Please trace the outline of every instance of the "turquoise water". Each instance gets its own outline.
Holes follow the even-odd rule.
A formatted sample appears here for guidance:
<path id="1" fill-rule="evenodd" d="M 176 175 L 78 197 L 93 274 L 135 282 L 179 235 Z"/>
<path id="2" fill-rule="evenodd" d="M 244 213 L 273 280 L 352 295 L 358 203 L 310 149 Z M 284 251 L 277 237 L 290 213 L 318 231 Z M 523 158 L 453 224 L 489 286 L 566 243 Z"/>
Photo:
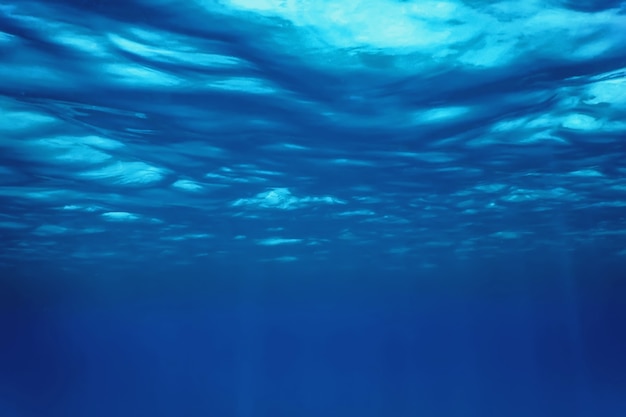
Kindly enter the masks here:
<path id="1" fill-rule="evenodd" d="M 24 1 L 0 4 L 0 331 L 0 415 L 9 417 L 178 416 L 626 416 L 626 280 L 626 9 L 621 1 L 480 2 L 476 1 L 158 1 Z"/>

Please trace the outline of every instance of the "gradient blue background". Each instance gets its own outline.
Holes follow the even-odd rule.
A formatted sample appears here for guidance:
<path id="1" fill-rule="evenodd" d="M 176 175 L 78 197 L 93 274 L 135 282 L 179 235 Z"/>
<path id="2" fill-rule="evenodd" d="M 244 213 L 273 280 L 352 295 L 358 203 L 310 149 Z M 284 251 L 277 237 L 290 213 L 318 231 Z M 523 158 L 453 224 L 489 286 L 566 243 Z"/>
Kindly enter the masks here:
<path id="1" fill-rule="evenodd" d="M 335 276 L 328 270 L 244 270 L 223 267 L 212 273 L 200 270 L 129 271 L 125 274 L 103 275 L 98 282 L 85 282 L 84 277 L 52 276 L 32 266 L 28 274 L 16 274 L 22 284 L 3 288 L 1 363 L 0 386 L 4 394 L 3 414 L 8 416 L 209 415 L 438 415 L 447 416 L 604 415 L 617 416 L 625 409 L 626 349 L 623 269 L 597 276 L 599 270 L 582 261 L 561 265 L 518 257 L 504 264 L 475 265 L 476 270 L 452 270 L 428 276 L 406 275 L 386 279 L 358 267 L 351 275 Z M 185 273 L 187 277 L 174 281 L 170 277 Z"/>
<path id="2" fill-rule="evenodd" d="M 22 1 L 0 3 L 0 417 L 624 417 L 626 411 L 626 18 L 623 1 L 321 1 L 263 2 L 220 0 Z"/>

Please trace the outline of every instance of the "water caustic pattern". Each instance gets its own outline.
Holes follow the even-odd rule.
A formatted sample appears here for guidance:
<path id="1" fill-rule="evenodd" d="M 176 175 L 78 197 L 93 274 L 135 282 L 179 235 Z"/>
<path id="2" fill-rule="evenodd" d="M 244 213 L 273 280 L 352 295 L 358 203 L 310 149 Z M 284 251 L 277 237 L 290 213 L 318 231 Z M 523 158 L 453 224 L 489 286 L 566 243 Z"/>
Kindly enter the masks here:
<path id="1" fill-rule="evenodd" d="M 444 259 L 458 261 L 558 246 L 573 251 L 593 245 L 610 257 L 626 257 L 626 5 L 622 2 L 511 1 L 286 1 L 200 0 L 185 2 L 136 0 L 120 2 L 16 2 L 0 5 L 0 262 L 5 265 L 28 260 L 59 260 L 77 265 L 114 258 L 123 263 L 156 258 L 182 263 L 237 259 L 244 253 L 248 262 L 326 262 L 349 254 L 353 262 L 375 254 L 387 258 L 386 267 L 436 268 Z"/>

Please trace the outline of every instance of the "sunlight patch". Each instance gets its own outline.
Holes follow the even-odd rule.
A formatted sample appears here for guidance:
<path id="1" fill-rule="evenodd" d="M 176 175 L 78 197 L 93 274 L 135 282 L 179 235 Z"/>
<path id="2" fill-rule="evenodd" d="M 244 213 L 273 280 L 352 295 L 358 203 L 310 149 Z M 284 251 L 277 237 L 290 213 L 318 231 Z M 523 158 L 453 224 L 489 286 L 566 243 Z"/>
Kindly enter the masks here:
<path id="1" fill-rule="evenodd" d="M 0 32 L 0 44 L 7 44 L 12 42 L 18 39 L 17 37 L 8 33 L 2 32 Z"/>
<path id="2" fill-rule="evenodd" d="M 571 176 L 584 177 L 603 177 L 604 175 L 600 172 L 594 169 L 582 169 L 584 170 L 579 170 L 571 172 L 570 174 Z"/>
<path id="3" fill-rule="evenodd" d="M 138 220 L 141 218 L 139 215 L 127 212 L 121 212 L 110 212 L 102 213 L 101 215 L 105 220 L 115 222 L 130 222 Z"/>
<path id="4" fill-rule="evenodd" d="M 290 143 L 278 143 L 276 144 L 271 144 L 263 146 L 263 148 L 270 150 L 279 151 L 309 151 L 312 149 L 311 148 L 296 144 Z"/>
<path id="5" fill-rule="evenodd" d="M 179 34 L 168 32 L 160 34 L 149 31 L 134 28 L 129 31 L 139 40 L 134 40 L 115 34 L 109 34 L 108 39 L 117 47 L 131 54 L 164 62 L 181 63 L 188 65 L 204 66 L 214 68 L 238 68 L 249 65 L 248 63 L 239 58 L 221 54 L 207 52 L 196 48 L 192 46 L 194 39 L 187 39 Z M 177 37 L 181 39 L 174 39 Z"/>
<path id="6" fill-rule="evenodd" d="M 43 162 L 55 162 L 70 164 L 95 164 L 104 162 L 112 158 L 108 153 L 102 151 L 102 149 L 107 150 L 117 149 L 125 145 L 117 141 L 96 136 L 59 136 L 29 141 L 22 144 L 27 158 L 39 160 Z"/>
<path id="7" fill-rule="evenodd" d="M 562 123 L 563 127 L 574 130 L 589 130 L 598 129 L 602 124 L 593 117 L 589 115 L 578 113 L 580 114 L 573 114 L 565 117 Z"/>
<path id="8" fill-rule="evenodd" d="M 568 200 L 569 201 L 576 200 L 579 198 L 571 191 L 561 187 L 557 187 L 550 189 L 525 189 L 516 187 L 507 195 L 502 197 L 503 201 L 514 202 L 525 202 L 546 199 Z"/>
<path id="9" fill-rule="evenodd" d="M 508 2 L 489 3 L 427 0 L 418 2 L 390 0 L 346 0 L 313 2 L 304 0 L 270 1 L 221 0 L 222 11 L 247 20 L 254 20 L 254 14 L 280 22 L 274 27 L 268 24 L 267 36 L 272 44 L 307 59 L 314 60 L 322 66 L 354 66 L 376 70 L 398 69 L 412 71 L 419 67 L 432 67 L 440 64 L 456 66 L 461 65 L 477 67 L 500 67 L 532 55 L 557 57 L 569 60 L 591 59 L 620 50 L 624 40 L 621 36 L 626 19 L 616 10 L 593 13 L 584 13 L 551 3 L 533 2 L 520 3 Z M 195 0 L 212 11 L 219 9 L 213 1 Z M 261 26 L 270 19 L 258 19 Z"/>
<path id="10" fill-rule="evenodd" d="M 176 76 L 128 62 L 112 62 L 103 65 L 103 71 L 107 73 L 117 81 L 129 84 L 154 87 L 175 86 L 182 84 L 182 80 Z"/>
<path id="11" fill-rule="evenodd" d="M 68 190 L 56 189 L 34 188 L 29 189 L 25 188 L 18 188 L 6 187 L 0 190 L 0 194 L 5 194 L 1 191 L 9 192 L 4 195 L 14 195 L 32 199 L 37 200 L 65 200 L 69 198 L 75 197 L 76 192 Z"/>
<path id="12" fill-rule="evenodd" d="M 337 216 L 342 217 L 366 216 L 371 216 L 376 214 L 374 211 L 365 209 L 361 209 L 363 210 L 346 211 L 338 213 Z"/>
<path id="13" fill-rule="evenodd" d="M 102 149 L 109 150 L 114 150 L 122 148 L 126 145 L 119 141 L 113 139 L 92 135 L 89 136 L 77 137 L 72 139 L 83 144 Z"/>
<path id="14" fill-rule="evenodd" d="M 310 196 L 300 197 L 293 196 L 288 188 L 275 188 L 268 191 L 260 193 L 252 198 L 245 198 L 237 200 L 231 205 L 234 207 L 249 207 L 270 208 L 287 210 L 291 210 L 317 204 L 345 204 L 345 202 L 329 196 L 317 197 Z"/>
<path id="15" fill-rule="evenodd" d="M 605 201 L 603 202 L 591 204 L 588 206 L 593 207 L 605 207 L 618 208 L 622 208 L 626 207 L 626 201 Z"/>
<path id="16" fill-rule="evenodd" d="M 2 111 L 2 117 L 0 117 L 0 132 L 11 132 L 15 133 L 27 129 L 40 129 L 44 127 L 49 127 L 59 122 L 57 118 L 42 113 L 26 111 L 11 111 L 6 109 Z M 5 106 L 1 102 L 0 105 Z"/>
<path id="17" fill-rule="evenodd" d="M 333 159 L 329 161 L 324 161 L 324 163 L 328 163 L 328 162 L 332 163 L 336 165 L 345 166 L 355 166 L 360 167 L 358 166 L 367 167 L 371 167 L 375 166 L 375 163 L 368 161 L 354 159 L 340 158 L 336 158 L 338 159 Z"/>
<path id="18" fill-rule="evenodd" d="M 77 28 L 71 27 L 72 28 L 67 28 L 63 31 L 55 33 L 51 33 L 50 36 L 59 43 L 71 48 L 75 49 L 93 56 L 106 57 L 108 52 L 104 42 L 99 37 L 95 37 L 93 33 L 78 33 Z"/>
<path id="19" fill-rule="evenodd" d="M 189 180 L 178 180 L 172 184 L 173 187 L 186 191 L 193 192 L 197 192 L 202 190 L 203 188 L 201 185 L 193 181 Z"/>
<path id="20" fill-rule="evenodd" d="M 66 146 L 68 147 L 59 146 L 55 148 L 51 147 L 49 148 L 54 151 L 53 156 L 54 160 L 62 163 L 75 164 L 93 164 L 105 162 L 111 158 L 110 154 L 94 149 L 91 147 L 78 144 L 79 145 Z"/>
<path id="21" fill-rule="evenodd" d="M 258 239 L 257 242 L 259 245 L 268 246 L 273 246 L 289 244 L 294 244 L 301 243 L 303 239 L 299 239 L 291 238 L 292 239 L 284 238 L 268 238 L 264 239 Z"/>
<path id="22" fill-rule="evenodd" d="M 358 1 L 315 2 L 293 1 L 287 2 L 230 0 L 224 2 L 235 9 L 278 17 L 289 21 L 299 27 L 313 28 L 330 43 L 338 47 L 370 46 L 376 48 L 412 47 L 441 44 L 451 36 L 449 28 L 444 22 L 459 16 L 459 5 L 452 2 L 440 1 L 428 1 L 417 4 L 393 1 Z"/>
<path id="23" fill-rule="evenodd" d="M 104 210 L 102 208 L 94 205 L 89 205 L 89 206 L 73 204 L 67 204 L 60 208 L 61 210 L 66 211 L 77 211 L 92 212 Z"/>
<path id="24" fill-rule="evenodd" d="M 94 180 L 103 180 L 111 182 L 115 184 L 132 186 L 149 185 L 161 181 L 164 176 L 165 170 L 147 164 L 143 162 L 121 162 L 101 168 L 81 173 L 82 177 Z"/>
<path id="25" fill-rule="evenodd" d="M 474 188 L 478 191 L 484 192 L 487 193 L 496 193 L 503 190 L 503 189 L 507 188 L 507 184 L 497 183 L 493 183 L 491 184 L 482 184 L 475 187 Z"/>
<path id="26" fill-rule="evenodd" d="M 462 106 L 453 106 L 451 107 L 446 107 L 434 108 L 427 110 L 416 112 L 413 117 L 416 122 L 423 123 L 435 123 L 447 121 L 451 119 L 455 119 L 468 113 L 470 108 Z"/>
<path id="27" fill-rule="evenodd" d="M 498 238 L 508 240 L 518 239 L 518 238 L 522 237 L 522 234 L 518 232 L 510 231 L 500 231 L 492 234 L 492 236 Z"/>
<path id="28" fill-rule="evenodd" d="M 622 77 L 622 78 L 611 79 L 594 83 L 588 87 L 588 92 L 591 97 L 586 100 L 586 103 L 593 104 L 598 104 L 605 103 L 625 105 L 626 103 L 626 78 Z"/>
<path id="29" fill-rule="evenodd" d="M 257 78 L 243 77 L 233 77 L 228 79 L 221 79 L 209 82 L 208 86 L 215 89 L 248 93 L 265 94 L 278 94 L 279 90 L 271 86 L 266 81 Z"/>
<path id="30" fill-rule="evenodd" d="M 189 240 L 206 239 L 211 238 L 214 236 L 213 235 L 205 233 L 187 233 L 187 234 L 165 237 L 161 238 L 161 240 L 170 241 L 184 241 Z"/>

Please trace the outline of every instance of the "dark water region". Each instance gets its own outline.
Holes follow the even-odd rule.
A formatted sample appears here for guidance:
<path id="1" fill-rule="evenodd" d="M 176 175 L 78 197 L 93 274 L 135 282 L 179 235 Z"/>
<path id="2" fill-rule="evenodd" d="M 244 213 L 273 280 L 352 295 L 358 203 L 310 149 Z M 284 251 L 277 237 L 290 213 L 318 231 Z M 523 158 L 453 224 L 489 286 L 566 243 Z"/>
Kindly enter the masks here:
<path id="1" fill-rule="evenodd" d="M 385 278 L 357 268 L 352 276 L 332 276 L 330 271 L 300 272 L 295 270 L 280 276 L 270 269 L 253 272 L 223 268 L 217 275 L 195 270 L 196 275 L 171 279 L 181 269 L 116 275 L 95 276 L 99 281 L 78 276 L 46 276 L 47 280 L 18 277 L 30 285 L 12 288 L 11 300 L 2 311 L 2 383 L 6 415 L 202 415 L 214 413 L 229 415 L 313 415 L 344 412 L 370 415 L 422 413 L 429 415 L 525 415 L 530 414 L 617 415 L 623 405 L 626 336 L 619 330 L 626 317 L 623 305 L 624 279 L 602 280 L 604 288 L 586 283 L 593 272 L 574 264 L 578 273 L 565 274 L 552 266 L 541 278 L 531 279 L 526 273 L 491 264 L 490 277 L 478 276 L 478 271 Z M 498 277 L 503 276 L 512 281 L 504 287 Z M 475 280 L 472 285 L 452 280 Z"/>
<path id="2" fill-rule="evenodd" d="M 610 416 L 626 416 L 626 9 L 620 1 L 298 1 L 229 0 L 23 1 L 0 3 L 0 417 L 173 416 Z"/>

